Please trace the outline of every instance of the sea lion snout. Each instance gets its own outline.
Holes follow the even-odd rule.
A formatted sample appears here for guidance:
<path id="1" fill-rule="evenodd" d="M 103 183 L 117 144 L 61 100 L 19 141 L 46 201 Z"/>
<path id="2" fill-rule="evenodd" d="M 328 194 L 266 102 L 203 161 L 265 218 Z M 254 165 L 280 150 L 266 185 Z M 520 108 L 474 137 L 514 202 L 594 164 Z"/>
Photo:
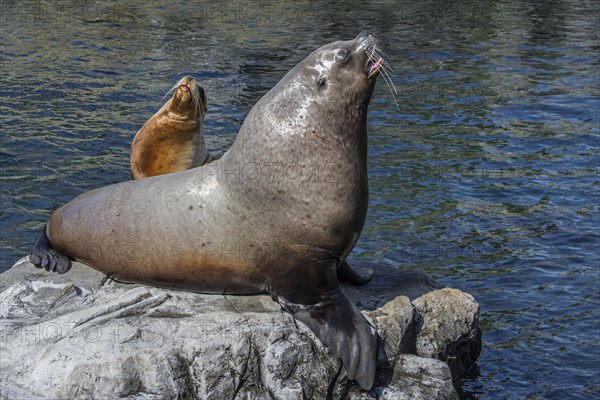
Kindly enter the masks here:
<path id="1" fill-rule="evenodd" d="M 378 46 L 378 41 L 369 31 L 362 31 L 355 40 L 358 42 L 358 50 L 363 51 L 367 58 L 365 69 L 365 73 L 368 80 L 378 75 L 380 69 L 384 63 L 381 51 Z"/>
<path id="2" fill-rule="evenodd" d="M 195 79 L 193 77 L 189 76 L 183 76 L 178 83 L 180 85 L 189 84 L 187 83 L 192 83 L 192 85 L 195 81 Z"/>

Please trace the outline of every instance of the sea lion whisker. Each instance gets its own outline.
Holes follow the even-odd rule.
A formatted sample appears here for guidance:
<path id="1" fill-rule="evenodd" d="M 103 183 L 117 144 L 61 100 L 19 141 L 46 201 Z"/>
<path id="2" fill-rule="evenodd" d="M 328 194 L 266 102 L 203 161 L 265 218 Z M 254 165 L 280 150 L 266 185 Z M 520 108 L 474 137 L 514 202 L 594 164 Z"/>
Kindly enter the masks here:
<path id="1" fill-rule="evenodd" d="M 372 46 L 374 51 L 380 56 L 383 58 L 389 58 L 389 56 L 381 47 L 378 42 L 374 42 Z"/>
<path id="2" fill-rule="evenodd" d="M 375 62 L 379 61 L 381 63 L 381 67 L 386 67 L 389 71 L 394 72 L 395 72 L 391 65 L 386 61 L 384 57 L 385 53 L 383 53 L 381 49 L 376 46 L 373 46 L 371 50 L 368 54 L 369 59 L 371 62 Z"/>
<path id="3" fill-rule="evenodd" d="M 387 60 L 385 60 L 385 58 L 380 55 L 379 56 L 382 61 L 382 66 L 386 67 L 390 72 L 395 72 L 393 68 Z"/>
<path id="4" fill-rule="evenodd" d="M 391 72 L 395 72 L 394 70 L 389 63 L 385 58 L 387 57 L 389 58 L 381 49 L 376 47 L 375 49 L 374 47 L 374 53 L 379 57 L 382 59 L 382 65 L 387 67 Z"/>
<path id="5" fill-rule="evenodd" d="M 393 93 L 391 94 L 398 94 L 398 92 L 392 80 L 391 76 L 388 71 L 387 71 L 383 68 L 381 69 L 382 75 L 386 81 L 386 84 L 388 81 L 391 86 L 390 89 L 391 91 L 393 87 Z"/>
<path id="6" fill-rule="evenodd" d="M 395 95 L 392 89 L 393 83 L 391 86 L 389 82 L 388 83 L 389 78 L 386 78 L 386 76 L 382 74 L 382 76 L 387 85 L 390 90 L 390 92 L 398 110 L 400 110 L 400 108 Z"/>
<path id="7" fill-rule="evenodd" d="M 199 112 L 200 107 L 199 104 L 198 99 L 195 92 L 194 94 L 193 92 L 192 99 L 194 113 L 198 114 Z"/>
<path id="8" fill-rule="evenodd" d="M 399 104 L 398 104 L 396 96 L 398 93 L 389 74 L 386 70 L 382 68 L 381 70 L 380 70 L 382 74 L 382 78 L 383 78 L 390 91 L 390 92 L 398 110 L 400 110 Z"/>
<path id="9" fill-rule="evenodd" d="M 373 49 L 374 45 L 374 39 L 371 37 L 370 37 L 360 45 L 364 50 L 367 55 L 368 56 L 369 56 Z"/>
<path id="10" fill-rule="evenodd" d="M 180 84 L 180 82 L 178 82 L 172 86 L 163 97 L 163 99 L 174 92 Z"/>
<path id="11" fill-rule="evenodd" d="M 174 92 L 179 85 L 180 80 L 177 83 L 173 85 L 161 99 L 160 102 L 160 104 L 164 103 L 165 99 Z"/>
<path id="12" fill-rule="evenodd" d="M 373 62 L 376 61 L 375 56 L 376 47 L 375 45 L 371 45 L 368 54 L 369 59 Z"/>
<path id="13" fill-rule="evenodd" d="M 389 56 L 382 52 L 380 49 L 376 48 L 374 50 L 375 54 L 383 59 L 384 59 L 385 62 L 388 63 L 387 60 L 388 58 L 389 60 Z"/>
<path id="14" fill-rule="evenodd" d="M 379 43 L 380 42 L 376 42 L 374 47 L 378 50 L 377 51 L 383 55 L 387 56 L 385 57 L 389 56 L 384 50 L 383 51 Z"/>
<path id="15" fill-rule="evenodd" d="M 385 68 L 387 72 L 395 72 L 395 71 L 388 62 L 383 59 L 383 57 L 379 56 L 380 61 L 382 70 L 384 68 Z"/>
<path id="16" fill-rule="evenodd" d="M 385 52 L 385 51 L 380 48 L 382 47 L 376 46 L 375 47 L 376 51 L 383 56 L 388 57 L 390 56 Z"/>
<path id="17" fill-rule="evenodd" d="M 370 64 L 376 64 L 376 68 L 375 66 L 374 68 L 378 69 L 383 65 L 384 59 L 376 53 L 376 51 L 375 47 L 372 47 L 370 51 L 367 54 L 368 59 Z"/>
<path id="18" fill-rule="evenodd" d="M 371 46 L 374 47 L 378 47 L 379 45 L 379 44 L 376 39 L 373 39 L 370 43 Z"/>
<path id="19" fill-rule="evenodd" d="M 377 62 L 377 61 L 381 63 L 380 68 L 381 74 L 385 82 L 389 89 L 398 110 L 400 109 L 397 101 L 396 94 L 398 94 L 397 90 L 390 75 L 390 71 L 394 72 L 393 68 L 389 64 L 382 55 L 386 54 L 379 48 L 377 40 L 373 38 L 373 40 L 368 43 L 370 50 L 367 54 L 370 62 Z"/>
<path id="20" fill-rule="evenodd" d="M 391 73 L 395 72 L 394 70 L 388 62 L 383 59 L 384 58 L 380 56 L 379 55 L 377 59 L 380 63 L 380 67 L 381 69 L 387 71 L 385 72 Z"/>
<path id="21" fill-rule="evenodd" d="M 391 58 L 389 55 L 380 48 L 378 47 L 376 47 L 376 53 L 380 55 L 381 57 L 386 59 L 387 60 Z"/>
<path id="22" fill-rule="evenodd" d="M 199 114 L 201 109 L 200 100 L 201 102 L 200 97 L 198 85 L 195 81 L 194 84 L 192 91 L 192 98 L 194 105 L 194 111 L 198 114 Z"/>
<path id="23" fill-rule="evenodd" d="M 390 73 L 386 68 L 382 66 L 381 71 L 382 75 L 389 83 L 393 88 L 393 90 L 394 94 L 398 94 L 398 92 L 393 82 L 392 77 Z"/>

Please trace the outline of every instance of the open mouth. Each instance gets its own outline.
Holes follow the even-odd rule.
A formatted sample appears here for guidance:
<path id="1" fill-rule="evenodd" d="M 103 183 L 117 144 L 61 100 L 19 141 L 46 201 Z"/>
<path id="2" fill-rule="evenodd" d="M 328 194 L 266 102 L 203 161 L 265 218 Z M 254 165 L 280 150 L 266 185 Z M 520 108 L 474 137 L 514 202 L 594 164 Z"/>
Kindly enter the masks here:
<path id="1" fill-rule="evenodd" d="M 376 75 L 379 71 L 380 68 L 383 64 L 383 58 L 379 57 L 375 60 L 370 60 L 367 64 L 366 69 L 367 79 L 369 79 Z"/>

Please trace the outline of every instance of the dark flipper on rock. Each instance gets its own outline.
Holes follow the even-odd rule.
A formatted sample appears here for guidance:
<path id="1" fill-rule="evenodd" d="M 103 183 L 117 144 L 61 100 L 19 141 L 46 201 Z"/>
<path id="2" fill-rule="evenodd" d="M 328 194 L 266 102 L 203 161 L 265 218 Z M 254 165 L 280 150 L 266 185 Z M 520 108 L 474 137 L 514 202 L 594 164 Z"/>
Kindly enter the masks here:
<path id="1" fill-rule="evenodd" d="M 286 302 L 284 299 L 280 299 L 280 303 L 286 311 L 290 313 L 293 317 L 308 326 L 325 345 L 329 348 L 333 355 L 341 359 L 347 375 L 348 379 L 356 380 L 363 389 L 368 390 L 373 386 L 376 363 L 376 336 L 373 329 L 362 315 L 343 293 L 340 289 L 336 293 L 332 293 L 328 300 L 315 305 L 300 305 Z"/>
<path id="2" fill-rule="evenodd" d="M 366 267 L 351 267 L 347 261 L 343 261 L 337 269 L 337 276 L 339 281 L 345 282 L 354 285 L 360 285 L 366 283 L 372 279 L 373 275 L 373 269 Z"/>
<path id="3" fill-rule="evenodd" d="M 365 318 L 340 289 L 337 278 L 335 260 L 317 262 L 313 260 L 302 266 L 294 266 L 283 272 L 285 279 L 272 281 L 268 290 L 273 297 L 282 305 L 283 309 L 310 328 L 321 341 L 329 348 L 333 355 L 341 359 L 349 379 L 357 381 L 363 389 L 368 390 L 373 386 L 376 366 L 377 343 L 376 334 Z"/>
<path id="4" fill-rule="evenodd" d="M 46 228 L 45 226 L 42 232 L 36 241 L 30 253 L 29 258 L 30 262 L 37 268 L 43 268 L 50 272 L 56 272 L 59 274 L 64 274 L 71 268 L 72 264 L 70 259 L 66 256 L 62 255 L 52 248 L 46 234 Z"/>

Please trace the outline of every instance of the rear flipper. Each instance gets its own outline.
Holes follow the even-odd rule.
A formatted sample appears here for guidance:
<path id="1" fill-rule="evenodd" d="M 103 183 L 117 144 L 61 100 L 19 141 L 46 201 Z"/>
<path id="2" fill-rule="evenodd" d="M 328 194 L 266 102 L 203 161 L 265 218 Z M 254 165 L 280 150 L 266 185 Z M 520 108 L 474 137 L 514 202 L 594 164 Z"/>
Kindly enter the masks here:
<path id="1" fill-rule="evenodd" d="M 343 261 L 337 269 L 337 277 L 339 281 L 345 282 L 354 285 L 360 285 L 365 283 L 369 281 L 373 276 L 373 269 L 366 267 L 359 268 L 350 266 L 347 261 Z"/>
<path id="2" fill-rule="evenodd" d="M 316 335 L 331 351 L 334 355 L 342 360 L 348 379 L 356 380 L 364 390 L 369 390 L 373 386 L 376 366 L 376 351 L 377 341 L 375 332 L 362 315 L 343 293 L 339 288 L 329 293 L 325 301 L 314 305 L 303 305 L 291 303 L 280 297 L 278 299 L 283 308 L 295 318 L 308 326 Z"/>
<path id="3" fill-rule="evenodd" d="M 52 248 L 46 234 L 46 227 L 44 227 L 43 231 L 36 241 L 30 253 L 29 258 L 30 262 L 37 268 L 43 268 L 47 271 L 52 272 L 56 272 L 59 274 L 64 274 L 70 269 L 72 264 L 70 259 L 66 256 L 60 254 Z"/>

